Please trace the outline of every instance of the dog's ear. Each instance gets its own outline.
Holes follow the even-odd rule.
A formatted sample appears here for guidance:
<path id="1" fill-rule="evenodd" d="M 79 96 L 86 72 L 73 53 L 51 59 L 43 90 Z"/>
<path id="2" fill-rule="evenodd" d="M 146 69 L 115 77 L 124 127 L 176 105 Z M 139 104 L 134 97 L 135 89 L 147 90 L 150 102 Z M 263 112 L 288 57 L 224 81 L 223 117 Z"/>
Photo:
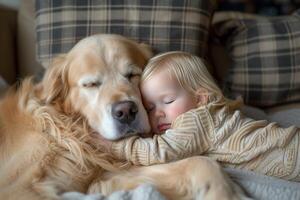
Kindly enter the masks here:
<path id="1" fill-rule="evenodd" d="M 143 43 L 139 43 L 139 48 L 140 46 L 141 51 L 147 60 L 149 60 L 152 56 L 153 58 L 153 53 L 151 47 L 147 44 Z"/>
<path id="2" fill-rule="evenodd" d="M 66 55 L 60 55 L 55 58 L 54 58 L 46 72 L 41 82 L 38 86 L 40 91 L 41 97 L 47 104 L 52 102 L 58 98 L 56 97 L 60 97 L 65 98 L 68 90 L 66 82 L 67 80 L 67 67 L 68 63 L 67 62 Z"/>

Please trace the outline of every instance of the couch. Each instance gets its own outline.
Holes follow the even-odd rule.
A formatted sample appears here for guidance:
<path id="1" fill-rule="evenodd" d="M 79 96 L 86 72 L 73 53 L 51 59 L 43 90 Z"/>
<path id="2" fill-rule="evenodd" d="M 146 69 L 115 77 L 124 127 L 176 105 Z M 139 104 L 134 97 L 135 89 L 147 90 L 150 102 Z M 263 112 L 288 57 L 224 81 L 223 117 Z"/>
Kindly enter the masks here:
<path id="1" fill-rule="evenodd" d="M 7 86 L 27 76 L 34 76 L 38 81 L 54 56 L 66 52 L 80 39 L 86 35 L 102 32 L 120 33 L 137 40 L 150 44 L 156 53 L 171 50 L 184 50 L 207 58 L 210 64 L 209 70 L 223 89 L 225 94 L 233 98 L 239 96 L 243 97 L 245 104 L 241 109 L 245 114 L 256 119 L 264 119 L 277 122 L 284 126 L 296 125 L 300 127 L 300 25 L 300 10 L 296 11 L 293 15 L 276 17 L 272 18 L 236 12 L 214 12 L 214 5 L 209 1 L 198 0 L 188 9 L 171 9 L 171 15 L 165 4 L 155 16 L 155 23 L 141 21 L 150 11 L 146 5 L 144 11 L 140 12 L 139 7 L 130 7 L 132 12 L 123 12 L 123 19 L 111 14 L 107 14 L 105 9 L 111 9 L 111 6 L 99 7 L 101 1 L 94 1 L 97 5 L 89 8 L 81 1 L 71 5 L 66 5 L 57 0 L 38 1 L 30 0 L 22 0 L 18 11 L 4 7 L 0 8 L 0 42 L 3 46 L 0 50 L 0 92 Z M 255 199 L 300 199 L 300 184 L 282 180 L 240 170 L 226 169 L 230 176 L 243 187 L 246 192 Z M 98 10 L 103 19 L 93 21 L 93 11 Z M 66 25 L 64 20 L 75 16 L 76 20 Z M 118 12 L 122 9 L 129 7 L 116 7 L 109 12 Z M 183 10 L 191 12 L 187 15 L 181 16 Z M 172 16 L 177 19 L 170 24 L 167 19 L 172 20 Z M 179 24 L 175 21 L 183 19 L 184 23 Z M 89 10 L 89 15 L 82 14 Z M 140 1 L 146 4 L 151 1 Z M 94 21 L 98 26 L 91 25 Z M 196 8 L 200 6 L 200 13 Z M 161 3 L 170 3 L 168 0 Z M 70 12 L 75 8 L 76 12 Z M 174 1 L 179 3 L 185 1 Z"/>

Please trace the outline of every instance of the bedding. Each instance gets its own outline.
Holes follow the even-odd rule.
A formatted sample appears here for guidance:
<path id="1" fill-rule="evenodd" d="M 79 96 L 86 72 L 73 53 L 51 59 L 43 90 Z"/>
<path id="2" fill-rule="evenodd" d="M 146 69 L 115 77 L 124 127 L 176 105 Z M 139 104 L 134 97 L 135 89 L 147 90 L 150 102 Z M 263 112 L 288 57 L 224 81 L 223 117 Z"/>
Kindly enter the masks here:
<path id="1" fill-rule="evenodd" d="M 245 171 L 236 169 L 232 169 L 226 168 L 225 170 L 229 175 L 233 181 L 234 181 L 243 188 L 246 193 L 252 198 L 258 200 L 296 200 L 300 199 L 300 183 L 296 182 L 287 181 L 280 179 L 275 178 L 262 175 L 249 171 Z"/>
<path id="2" fill-rule="evenodd" d="M 75 192 L 70 192 L 63 194 L 62 199 L 60 200 L 166 200 L 166 198 L 159 193 L 152 185 L 145 184 L 140 186 L 133 190 L 127 191 L 118 191 L 106 197 L 100 193 L 96 194 L 86 195 L 81 193 Z"/>
<path id="3" fill-rule="evenodd" d="M 243 200 L 251 200 L 249 199 L 258 200 L 296 200 L 300 199 L 300 183 L 288 181 L 262 175 L 249 171 L 240 170 L 236 169 L 226 168 L 225 171 L 231 178 L 235 182 L 242 187 L 242 188 L 249 197 Z M 65 193 L 63 196 L 63 200 L 128 200 L 150 200 L 154 199 L 159 200 L 165 200 L 165 198 L 154 188 L 150 185 L 142 185 L 134 190 L 128 191 L 119 191 L 112 194 L 106 197 L 100 194 L 87 195 L 81 194 L 80 198 L 74 199 L 78 196 L 76 192 Z"/>

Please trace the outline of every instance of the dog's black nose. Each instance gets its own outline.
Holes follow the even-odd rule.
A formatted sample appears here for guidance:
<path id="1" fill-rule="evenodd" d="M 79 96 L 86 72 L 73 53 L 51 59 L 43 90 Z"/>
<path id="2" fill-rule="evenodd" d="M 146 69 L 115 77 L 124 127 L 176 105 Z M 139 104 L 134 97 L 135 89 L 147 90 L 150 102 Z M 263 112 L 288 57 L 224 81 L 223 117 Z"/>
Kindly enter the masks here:
<path id="1" fill-rule="evenodd" d="M 136 115 L 138 111 L 138 107 L 137 106 L 134 102 L 130 101 L 119 101 L 121 102 L 114 103 L 112 106 L 112 114 L 113 118 L 119 121 L 120 123 L 125 124 L 129 124 L 134 120 Z"/>

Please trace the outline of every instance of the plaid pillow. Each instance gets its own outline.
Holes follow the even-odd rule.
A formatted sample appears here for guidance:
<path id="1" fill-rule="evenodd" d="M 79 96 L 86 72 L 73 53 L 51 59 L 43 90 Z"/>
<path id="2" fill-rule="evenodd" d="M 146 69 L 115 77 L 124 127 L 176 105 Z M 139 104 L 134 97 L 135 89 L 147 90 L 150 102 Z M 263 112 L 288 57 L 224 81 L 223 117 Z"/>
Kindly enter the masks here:
<path id="1" fill-rule="evenodd" d="M 300 99 L 300 20 L 299 11 L 293 15 L 276 17 L 248 16 L 243 19 L 240 15 L 239 19 L 231 19 L 226 21 L 222 21 L 214 25 L 214 29 L 220 37 L 221 41 L 225 41 L 226 48 L 232 61 L 224 81 L 225 90 L 231 96 L 236 96 L 241 95 L 244 99 L 245 103 L 257 106 L 272 106 L 285 103 L 299 101 Z"/>
<path id="2" fill-rule="evenodd" d="M 210 19 L 212 12 L 212 7 L 210 1 L 204 0 L 195 0 L 191 1 L 183 0 L 166 0 L 162 1 L 146 0 L 125 1 L 119 0 L 106 1 L 102 0 L 85 1 L 77 0 L 69 0 L 65 1 L 57 0 L 36 0 L 36 21 L 37 43 L 37 57 L 40 62 L 46 63 L 56 54 L 68 52 L 78 40 L 90 35 L 100 33 L 111 33 L 124 35 L 137 41 L 149 44 L 157 53 L 172 50 L 178 50 L 187 51 L 195 54 L 202 55 L 205 53 Z"/>

